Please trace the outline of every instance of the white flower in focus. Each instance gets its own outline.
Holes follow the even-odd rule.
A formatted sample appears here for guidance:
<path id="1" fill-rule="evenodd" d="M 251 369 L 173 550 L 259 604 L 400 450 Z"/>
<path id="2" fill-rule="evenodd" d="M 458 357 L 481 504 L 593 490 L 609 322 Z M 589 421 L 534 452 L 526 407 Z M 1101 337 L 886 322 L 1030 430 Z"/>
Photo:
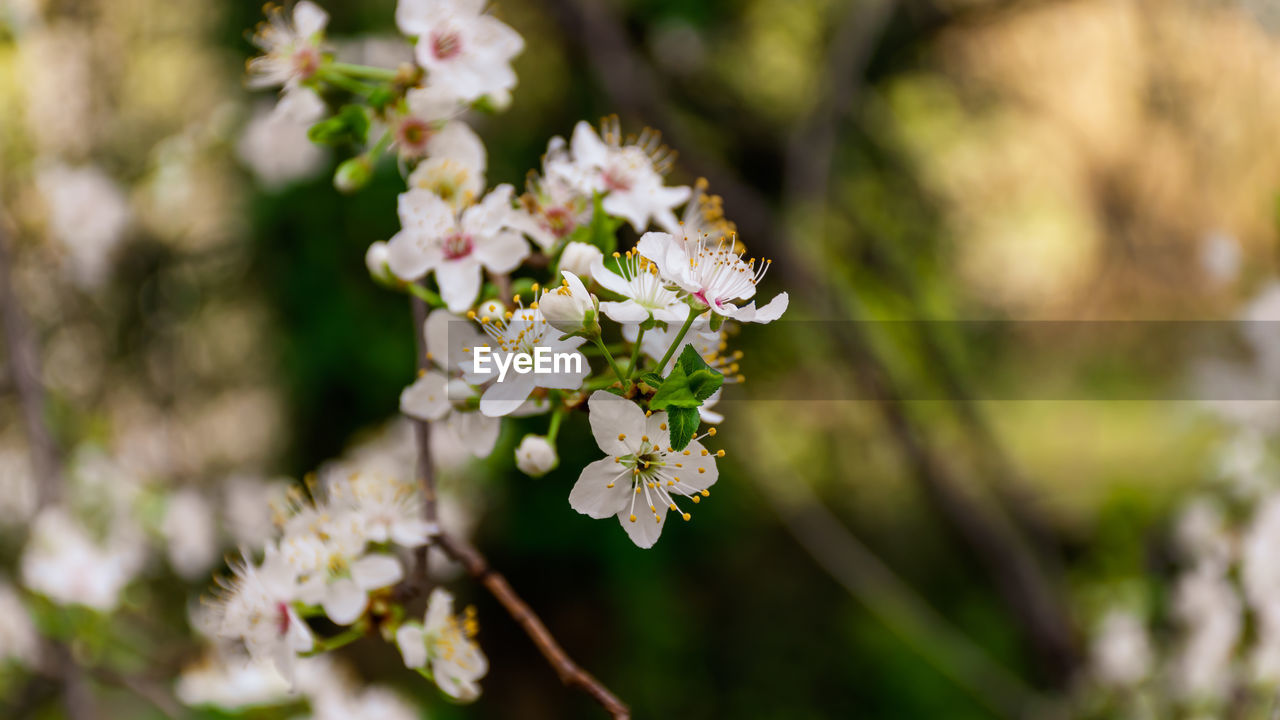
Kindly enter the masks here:
<path id="1" fill-rule="evenodd" d="M 71 167 L 63 165 L 55 165 L 41 169 L 37 174 L 36 185 L 47 206 L 49 230 L 52 236 L 68 253 L 68 267 L 74 281 L 82 288 L 98 288 L 107 277 L 113 253 L 123 238 L 131 220 L 131 213 L 125 193 L 116 182 L 100 169 L 93 166 Z"/>
<path id="2" fill-rule="evenodd" d="M 601 303 L 601 310 L 614 321 L 625 324 L 638 324 L 650 318 L 667 323 L 684 321 L 690 309 L 685 303 L 681 302 L 679 293 L 668 288 L 665 280 L 660 276 L 656 265 L 636 252 L 628 250 L 624 256 L 614 253 L 614 257 L 619 259 L 620 274 L 605 268 L 602 256 L 593 262 L 592 277 L 603 287 L 626 298 L 623 302 L 606 301 Z"/>
<path id="3" fill-rule="evenodd" d="M 545 289 L 538 299 L 537 308 L 552 327 L 564 333 L 575 332 L 594 327 L 598 333 L 598 300 L 588 291 L 578 276 L 567 270 L 561 270 L 563 278 L 561 287 Z"/>
<path id="4" fill-rule="evenodd" d="M 457 213 L 449 203 L 429 191 L 413 188 L 399 196 L 398 207 L 403 229 L 389 241 L 389 266 L 396 275 L 406 281 L 416 280 L 434 270 L 441 296 L 451 312 L 464 312 L 475 300 L 480 290 L 482 269 L 497 273 L 506 273 L 516 268 L 529 252 L 529 246 L 516 228 L 527 222 L 512 205 L 512 186 L 500 185 L 489 193 L 480 203 Z"/>
<path id="5" fill-rule="evenodd" d="M 438 423 L 432 435 L 433 446 L 446 433 L 457 440 L 450 445 L 465 449 L 478 458 L 487 457 L 496 442 L 501 428 L 498 420 L 462 407 L 475 393 L 461 379 L 463 361 L 475 346 L 484 344 L 483 336 L 469 323 L 443 309 L 437 309 L 430 314 L 424 324 L 424 337 L 428 358 L 438 369 L 424 370 L 415 382 L 402 392 L 400 400 L 401 412 L 416 419 Z"/>
<path id="6" fill-rule="evenodd" d="M 498 378 L 498 361 L 514 363 L 514 356 L 524 355 L 534 359 L 542 352 L 553 361 L 552 372 L 510 372 L 501 380 L 490 383 L 480 398 L 479 409 L 485 416 L 496 417 L 515 414 L 525 409 L 536 412 L 538 407 L 527 404 L 533 391 L 538 388 L 573 390 L 579 388 L 590 373 L 590 364 L 577 348 L 586 340 L 579 335 L 562 339 L 561 332 L 551 327 L 539 308 L 517 308 L 507 320 L 480 323 L 495 345 L 490 354 L 487 371 L 478 368 L 474 356 L 462 363 L 465 381 L 473 385 L 481 385 Z"/>
<path id="7" fill-rule="evenodd" d="M 170 565 L 179 576 L 189 581 L 205 576 L 217 559 L 219 549 L 213 517 L 213 510 L 208 501 L 198 492 L 190 488 L 177 491 L 170 496 L 161 528 Z"/>
<path id="8" fill-rule="evenodd" d="M 252 42 L 264 53 L 250 60 L 248 67 L 248 85 L 252 88 L 261 88 L 292 85 L 310 78 L 318 69 L 322 60 L 322 44 L 329 14 L 309 0 L 301 0 L 294 6 L 291 18 L 286 18 L 281 7 L 268 7 L 267 20 L 260 24 Z"/>
<path id="9" fill-rule="evenodd" d="M 51 507 L 39 513 L 32 525 L 31 536 L 21 558 L 22 583 L 30 590 L 39 593 L 60 604 L 78 604 L 103 612 L 110 612 L 117 607 L 121 593 L 137 571 L 138 557 L 127 547 L 112 544 L 100 545 L 90 538 L 85 529 L 60 508 Z"/>
<path id="10" fill-rule="evenodd" d="M 567 153 L 562 146 L 553 144 L 552 149 L 559 148 L 559 153 L 552 156 L 550 148 L 546 163 L 548 178 L 571 185 L 588 198 L 595 193 L 604 193 L 602 207 L 608 214 L 626 219 L 637 232 L 644 232 L 649 226 L 651 219 L 668 231 L 675 232 L 679 226 L 673 209 L 689 199 L 692 190 L 687 186 L 665 187 L 663 176 L 670 166 L 673 155 L 660 141 L 660 134 L 647 128 L 638 138 L 623 143 L 616 116 L 603 123 L 603 140 L 589 123 L 580 122 L 576 124 Z"/>
<path id="11" fill-rule="evenodd" d="M 6 580 L 0 578 L 0 662 L 13 662 L 25 667 L 36 667 L 40 659 L 39 640 L 35 627 L 14 586 Z"/>
<path id="12" fill-rule="evenodd" d="M 1102 684 L 1113 687 L 1133 687 L 1148 677 L 1153 666 L 1153 657 L 1149 638 L 1141 617 L 1129 611 L 1113 608 L 1103 618 L 1095 634 L 1092 646 L 1091 661 L 1093 673 Z"/>
<path id="13" fill-rule="evenodd" d="M 463 701 L 472 701 L 481 694 L 478 682 L 488 671 L 487 659 L 473 639 L 477 629 L 473 608 L 468 607 L 463 617 L 453 616 L 453 598 L 447 591 L 437 588 L 432 591 L 423 624 L 405 623 L 396 631 L 396 642 L 407 667 L 414 669 L 430 668 L 430 673 L 441 690 L 451 697 Z"/>
<path id="14" fill-rule="evenodd" d="M 292 686 L 297 678 L 296 667 L 298 653 L 310 651 L 315 643 L 309 628 L 296 613 L 292 604 L 297 598 L 296 574 L 280 560 L 277 548 L 268 545 L 262 566 L 255 566 L 246 558 L 232 566 L 233 576 L 226 585 L 226 591 L 218 600 L 215 609 L 217 637 L 241 642 L 253 660 L 271 661 L 282 677 Z"/>
<path id="15" fill-rule="evenodd" d="M 595 263 L 603 260 L 603 255 L 600 249 L 589 243 L 579 242 L 568 242 L 559 257 L 558 268 L 563 271 L 567 270 L 580 277 L 588 277 L 592 275 L 592 269 Z"/>
<path id="16" fill-rule="evenodd" d="M 276 189 L 297 181 L 313 177 L 323 169 L 328 159 L 328 152 L 308 139 L 308 127 L 325 113 L 324 102 L 311 90 L 305 88 L 287 89 L 276 105 L 259 104 L 243 130 L 236 147 L 237 158 L 251 170 L 263 186 L 270 189 Z"/>
<path id="17" fill-rule="evenodd" d="M 553 444 L 544 436 L 528 434 L 522 440 L 515 450 L 515 459 L 517 468 L 531 477 L 540 477 L 555 468 L 559 462 L 558 454 Z"/>
<path id="18" fill-rule="evenodd" d="M 396 12 L 397 26 L 405 35 L 416 38 L 415 57 L 419 65 L 427 71 L 431 84 L 441 88 L 460 101 L 468 103 L 488 95 L 496 107 L 505 107 L 510 102 L 510 90 L 516 85 L 516 76 L 510 65 L 512 59 L 523 50 L 524 42 L 520 35 L 507 25 L 484 13 L 485 0 L 399 0 Z"/>
<path id="19" fill-rule="evenodd" d="M 649 548 L 658 540 L 668 510 L 679 513 L 686 522 L 691 515 L 677 506 L 675 497 L 684 497 L 696 503 L 710 494 L 708 489 L 719 478 L 715 460 L 719 453 L 710 453 L 696 438 L 681 452 L 669 447 L 670 435 L 665 411 L 647 416 L 635 403 L 605 391 L 595 391 L 588 401 L 591 428 L 598 445 L 610 457 L 590 463 L 582 472 L 569 497 L 570 504 L 578 512 L 600 520 L 615 514 L 627 534 L 638 547 Z"/>
<path id="20" fill-rule="evenodd" d="M 750 299 L 756 294 L 756 286 L 768 270 L 772 261 L 743 261 L 740 252 L 735 252 L 734 244 L 725 237 L 711 247 L 704 236 L 692 240 L 686 235 L 676 237 L 668 233 L 650 232 L 642 236 L 636 247 L 640 254 L 653 261 L 663 277 L 708 307 L 713 313 L 742 322 L 768 323 L 779 318 L 787 308 L 790 299 L 787 293 L 780 293 L 767 304 L 757 309 L 754 301 L 742 306 L 733 303 Z"/>

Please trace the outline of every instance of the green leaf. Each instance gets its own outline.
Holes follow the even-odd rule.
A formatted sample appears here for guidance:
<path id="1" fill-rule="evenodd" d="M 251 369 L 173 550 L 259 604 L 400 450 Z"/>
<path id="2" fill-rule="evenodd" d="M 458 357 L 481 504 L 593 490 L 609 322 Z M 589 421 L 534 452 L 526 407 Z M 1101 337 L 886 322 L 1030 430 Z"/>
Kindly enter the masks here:
<path id="1" fill-rule="evenodd" d="M 697 408 L 683 408 L 675 407 L 668 410 L 668 423 L 671 447 L 678 451 L 684 449 L 692 440 L 697 430 L 700 420 Z"/>
<path id="2" fill-rule="evenodd" d="M 725 319 L 724 316 L 712 312 L 709 325 L 712 332 L 718 332 Z"/>
<path id="3" fill-rule="evenodd" d="M 659 410 L 671 407 L 696 408 L 702 403 L 692 393 L 689 386 L 688 377 L 684 372 L 683 368 L 677 365 L 663 382 L 650 402 L 650 409 Z"/>
<path id="4" fill-rule="evenodd" d="M 656 390 L 656 389 L 660 388 L 664 381 L 661 375 L 660 375 L 655 372 L 648 372 L 643 374 L 639 377 L 639 381 Z"/>
<path id="5" fill-rule="evenodd" d="M 688 376 L 688 387 L 690 392 L 697 400 L 699 405 L 713 394 L 722 386 L 724 378 L 722 374 L 713 369 L 707 368 L 699 370 Z"/>
<path id="6" fill-rule="evenodd" d="M 311 126 L 308 130 L 308 138 L 314 143 L 333 146 L 348 144 L 364 144 L 367 140 L 370 121 L 366 111 L 359 105 L 346 105 L 341 108 L 338 113 Z"/>

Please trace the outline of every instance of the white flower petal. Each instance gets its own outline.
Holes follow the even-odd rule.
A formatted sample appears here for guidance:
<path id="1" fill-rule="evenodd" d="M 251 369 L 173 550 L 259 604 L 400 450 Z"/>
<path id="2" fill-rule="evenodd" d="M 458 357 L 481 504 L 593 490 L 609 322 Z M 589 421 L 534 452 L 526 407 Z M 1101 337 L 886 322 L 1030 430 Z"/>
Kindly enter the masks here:
<path id="1" fill-rule="evenodd" d="M 351 576 L 357 586 L 365 591 L 375 590 L 393 585 L 403 579 L 404 574 L 402 565 L 394 556 L 382 554 L 370 554 L 351 564 Z"/>
<path id="2" fill-rule="evenodd" d="M 635 403 L 603 390 L 597 390 L 588 399 L 589 419 L 593 434 L 601 450 L 611 456 L 623 456 L 633 452 L 633 448 L 638 446 L 641 436 L 645 434 L 646 420 L 644 413 Z"/>
<path id="3" fill-rule="evenodd" d="M 633 494 L 630 470 L 610 458 L 605 458 L 594 462 L 585 467 L 570 493 L 569 500 L 571 507 L 578 512 L 596 519 L 602 519 L 618 513 L 625 509 Z"/>
<path id="4" fill-rule="evenodd" d="M 421 420 L 435 421 L 444 417 L 451 409 L 447 388 L 448 379 L 442 372 L 428 371 L 421 376 L 412 384 L 404 389 L 400 396 L 400 409 L 402 413 Z"/>
<path id="5" fill-rule="evenodd" d="M 359 587 L 352 578 L 339 578 L 329 583 L 324 597 L 321 602 L 321 606 L 327 616 L 335 623 L 341 625 L 349 625 L 355 622 L 363 612 L 367 603 L 367 593 Z"/>

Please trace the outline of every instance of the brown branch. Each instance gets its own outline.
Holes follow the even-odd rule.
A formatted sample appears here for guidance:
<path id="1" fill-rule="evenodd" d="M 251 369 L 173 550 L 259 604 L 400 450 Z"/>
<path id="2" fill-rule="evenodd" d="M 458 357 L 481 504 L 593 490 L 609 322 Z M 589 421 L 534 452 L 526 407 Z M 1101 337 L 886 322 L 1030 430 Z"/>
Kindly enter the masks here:
<path id="1" fill-rule="evenodd" d="M 503 575 L 493 570 L 480 552 L 466 543 L 442 532 L 436 540 L 438 546 L 450 557 L 461 564 L 468 573 L 486 588 L 524 630 L 565 685 L 576 688 L 588 694 L 617 720 L 630 719 L 630 708 L 591 674 L 576 664 L 568 655 L 535 612 L 517 594 Z"/>

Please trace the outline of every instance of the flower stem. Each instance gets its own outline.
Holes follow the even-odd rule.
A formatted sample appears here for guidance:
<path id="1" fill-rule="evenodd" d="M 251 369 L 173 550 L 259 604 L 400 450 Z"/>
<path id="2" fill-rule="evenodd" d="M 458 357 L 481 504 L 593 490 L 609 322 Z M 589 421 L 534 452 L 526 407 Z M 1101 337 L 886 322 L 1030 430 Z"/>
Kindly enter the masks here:
<path id="1" fill-rule="evenodd" d="M 641 326 L 634 344 L 626 374 L 626 380 L 630 380 L 636 368 L 641 349 L 642 342 L 646 331 L 645 327 Z"/>
<path id="2" fill-rule="evenodd" d="M 561 407 L 556 409 L 552 416 L 546 436 L 548 442 L 554 445 L 565 413 L 564 407 Z"/>
<path id="3" fill-rule="evenodd" d="M 375 86 L 361 81 L 335 70 L 331 67 L 321 69 L 315 76 L 317 79 L 357 95 L 367 96 L 375 90 Z"/>
<path id="4" fill-rule="evenodd" d="M 669 361 L 683 340 L 699 313 L 691 307 L 688 317 L 670 346 L 658 364 L 657 373 L 665 373 L 665 369 Z"/>
<path id="5" fill-rule="evenodd" d="M 441 297 L 436 293 L 418 283 L 406 283 L 405 286 L 409 293 L 421 300 L 431 307 L 436 308 L 444 307 L 444 303 Z"/>
<path id="6" fill-rule="evenodd" d="M 617 378 L 619 382 L 626 383 L 626 378 L 617 365 L 612 355 L 607 347 L 603 342 L 598 335 L 592 339 L 595 344 L 599 349 Z"/>
<path id="7" fill-rule="evenodd" d="M 397 78 L 398 70 L 346 63 L 335 62 L 327 66 L 330 70 L 350 77 L 389 81 Z"/>
<path id="8" fill-rule="evenodd" d="M 305 657 L 309 657 L 332 651 L 345 646 L 363 637 L 366 633 L 365 623 L 362 621 L 336 636 L 317 640 L 312 650 L 304 653 L 299 654 Z"/>

